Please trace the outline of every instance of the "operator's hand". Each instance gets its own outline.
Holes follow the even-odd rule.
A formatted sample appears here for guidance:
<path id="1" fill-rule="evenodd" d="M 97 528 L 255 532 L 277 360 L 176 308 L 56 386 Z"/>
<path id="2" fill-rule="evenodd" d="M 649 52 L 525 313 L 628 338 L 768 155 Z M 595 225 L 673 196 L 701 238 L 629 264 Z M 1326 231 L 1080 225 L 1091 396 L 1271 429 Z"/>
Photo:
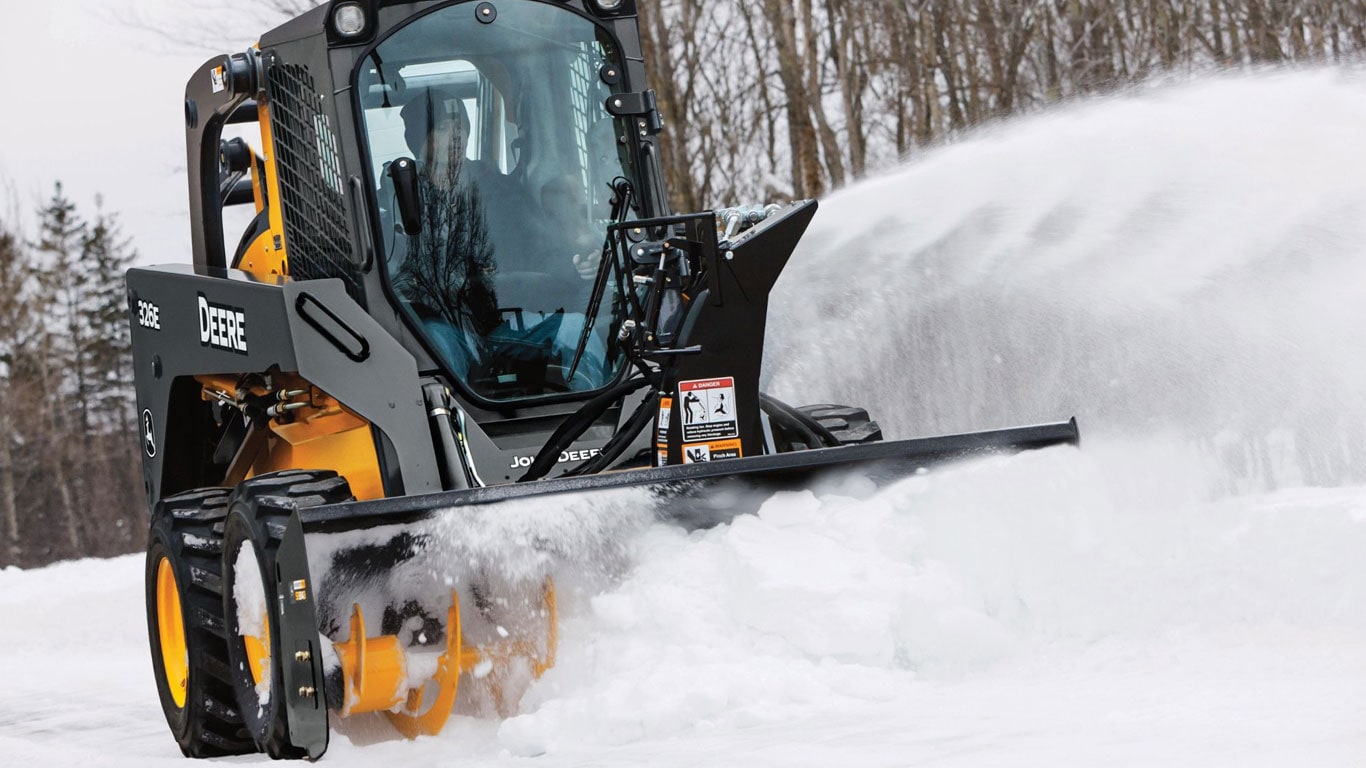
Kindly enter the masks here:
<path id="1" fill-rule="evenodd" d="M 573 263 L 580 277 L 585 280 L 592 280 L 596 278 L 599 266 L 599 255 L 591 252 L 583 254 L 575 254 L 573 257 Z"/>

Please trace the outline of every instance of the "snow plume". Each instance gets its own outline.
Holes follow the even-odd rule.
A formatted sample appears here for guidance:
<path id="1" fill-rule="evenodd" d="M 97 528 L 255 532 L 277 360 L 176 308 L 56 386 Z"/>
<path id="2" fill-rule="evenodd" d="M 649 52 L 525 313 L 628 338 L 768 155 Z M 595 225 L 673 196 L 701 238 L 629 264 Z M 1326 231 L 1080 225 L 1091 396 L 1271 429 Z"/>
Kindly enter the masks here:
<path id="1" fill-rule="evenodd" d="M 1360 665 L 1345 648 L 1366 632 L 1366 578 L 1354 564 L 1366 541 L 1366 494 L 1358 487 L 1287 490 L 1291 485 L 1348 483 L 1366 462 L 1366 443 L 1356 441 L 1366 413 L 1366 358 L 1349 353 L 1366 321 L 1360 286 L 1366 285 L 1366 181 L 1343 169 L 1366 168 L 1366 81 L 1355 73 L 1319 71 L 1211 80 L 1144 91 L 1007 124 L 828 200 L 775 295 L 770 336 L 770 390 L 790 402 L 842 401 L 869 405 L 893 438 L 1079 416 L 1084 445 L 945 466 L 876 492 L 857 478 L 770 498 L 757 515 L 699 534 L 656 526 L 635 539 L 624 580 L 564 619 L 560 663 L 527 695 L 523 713 L 499 727 L 499 741 L 515 754 L 574 755 L 598 745 L 675 744 L 844 717 L 856 712 L 919 713 L 896 721 L 913 734 L 959 691 L 973 690 L 949 731 L 973 722 L 1007 686 L 986 682 L 1041 668 L 1041 717 L 1110 728 L 1089 692 L 1065 715 L 1062 702 L 1091 678 L 1110 680 L 1118 698 L 1100 709 L 1151 724 L 1133 703 L 1150 675 L 1230 675 L 1213 702 L 1258 699 L 1253 682 L 1279 658 L 1322 643 L 1333 670 L 1306 674 L 1304 697 L 1361 713 L 1364 700 L 1329 680 Z M 1263 735 L 1233 733 L 1216 715 L 1188 715 L 1212 732 L 1212 756 L 1261 755 Z M 1156 712 L 1176 711 L 1161 691 Z M 1094 763 L 1124 751 L 1106 747 Z"/>
<path id="2" fill-rule="evenodd" d="M 1366 356 L 1359 354 L 1366 320 L 1366 143 L 1366 74 L 1352 70 L 1322 70 L 1210 79 L 1146 89 L 1009 122 L 829 198 L 776 291 L 771 316 L 768 389 L 791 401 L 829 400 L 867 403 L 892 437 L 977 429 L 1079 416 L 1085 438 L 1173 437 L 1218 467 L 1209 480 L 1215 489 L 1242 491 L 1305 484 L 1324 485 L 1366 481 Z"/>

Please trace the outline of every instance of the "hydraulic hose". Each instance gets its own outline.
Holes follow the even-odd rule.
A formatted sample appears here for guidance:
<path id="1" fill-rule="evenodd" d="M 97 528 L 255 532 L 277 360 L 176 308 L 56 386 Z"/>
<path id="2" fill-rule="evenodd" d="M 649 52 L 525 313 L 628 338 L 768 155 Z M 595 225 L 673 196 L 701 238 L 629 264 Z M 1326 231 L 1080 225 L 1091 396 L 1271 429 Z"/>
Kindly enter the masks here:
<path id="1" fill-rule="evenodd" d="M 436 383 L 427 383 L 423 388 L 431 426 L 435 434 L 439 454 L 438 468 L 443 488 L 449 490 L 469 488 L 466 469 L 460 456 L 456 436 L 451 425 L 451 416 L 450 403 L 444 387 Z"/>
<path id="2" fill-rule="evenodd" d="M 659 406 L 658 397 L 646 397 L 622 428 L 618 430 L 599 454 L 567 472 L 564 476 L 578 476 L 598 473 L 611 465 L 631 444 L 635 439 L 652 421 Z"/>
<path id="3" fill-rule="evenodd" d="M 539 452 L 524 475 L 517 482 L 528 482 L 543 478 L 558 462 L 560 454 L 567 449 L 611 407 L 621 400 L 651 383 L 650 379 L 642 377 L 629 379 L 607 390 L 586 403 L 559 426 Z"/>

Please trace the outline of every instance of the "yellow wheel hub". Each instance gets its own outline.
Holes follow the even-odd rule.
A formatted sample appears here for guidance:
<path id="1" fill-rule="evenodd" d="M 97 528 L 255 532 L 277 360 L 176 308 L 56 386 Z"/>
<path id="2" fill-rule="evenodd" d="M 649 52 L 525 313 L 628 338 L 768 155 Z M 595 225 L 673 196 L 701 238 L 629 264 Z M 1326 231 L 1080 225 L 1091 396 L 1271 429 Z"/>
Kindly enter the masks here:
<path id="1" fill-rule="evenodd" d="M 156 595 L 158 634 L 166 685 L 177 708 L 184 708 L 187 697 L 189 663 L 181 601 L 170 559 L 163 557 L 158 564 L 156 582 Z"/>
<path id="2" fill-rule="evenodd" d="M 270 648 L 269 644 L 270 630 L 269 615 L 262 616 L 263 636 L 245 635 L 243 638 L 250 669 L 254 683 L 259 687 L 270 674 Z"/>

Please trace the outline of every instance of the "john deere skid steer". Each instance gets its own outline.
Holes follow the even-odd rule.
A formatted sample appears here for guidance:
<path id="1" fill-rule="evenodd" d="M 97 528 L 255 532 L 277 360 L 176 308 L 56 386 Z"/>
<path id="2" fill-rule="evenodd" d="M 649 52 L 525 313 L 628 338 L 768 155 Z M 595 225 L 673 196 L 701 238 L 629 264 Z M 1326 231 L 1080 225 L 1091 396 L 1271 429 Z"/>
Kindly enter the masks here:
<path id="1" fill-rule="evenodd" d="M 662 125 L 643 61 L 633 0 L 334 0 L 269 32 L 249 51 L 211 60 L 190 79 L 184 100 L 194 265 L 131 269 L 128 275 L 145 482 L 151 508 L 146 590 L 152 659 L 163 710 L 183 752 L 198 757 L 265 751 L 274 757 L 321 757 L 328 744 L 330 719 L 381 712 L 406 736 L 439 732 L 465 684 L 491 690 L 504 711 L 515 706 L 513 672 L 532 680 L 555 662 L 558 605 L 553 567 L 504 568 L 472 551 L 451 521 L 532 511 L 549 521 L 569 504 L 594 504 L 629 487 L 656 518 L 702 528 L 751 509 L 729 488 L 779 488 L 840 467 L 876 478 L 898 478 L 936 461 L 989 450 L 1016 450 L 1077 441 L 1076 422 L 887 443 L 863 409 L 831 405 L 791 407 L 759 392 L 768 296 L 818 206 L 813 201 L 677 215 L 669 210 L 657 145 Z M 233 205 L 256 214 L 241 237 L 225 238 L 223 212 Z M 253 140 L 228 137 L 246 125 Z"/>

